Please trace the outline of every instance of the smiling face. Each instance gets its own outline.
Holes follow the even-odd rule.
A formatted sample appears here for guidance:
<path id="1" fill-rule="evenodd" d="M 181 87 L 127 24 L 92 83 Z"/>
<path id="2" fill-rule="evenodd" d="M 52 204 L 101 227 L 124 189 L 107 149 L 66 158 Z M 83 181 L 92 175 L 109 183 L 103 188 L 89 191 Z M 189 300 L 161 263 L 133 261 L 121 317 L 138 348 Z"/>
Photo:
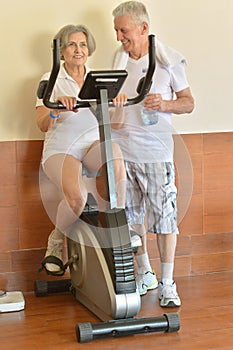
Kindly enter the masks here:
<path id="1" fill-rule="evenodd" d="M 84 66 L 88 57 L 89 53 L 87 42 L 87 39 L 84 33 L 80 32 L 76 32 L 69 35 L 68 41 L 67 45 L 65 49 L 61 50 L 61 54 L 64 58 L 65 64 L 71 67 L 80 66 Z"/>
<path id="2" fill-rule="evenodd" d="M 123 47 L 125 51 L 129 52 L 130 57 L 137 59 L 143 56 L 147 53 L 148 49 L 148 35 L 147 37 L 148 29 L 148 24 L 144 22 L 137 26 L 129 15 L 124 15 L 114 18 L 114 27 L 117 36 L 117 40 L 121 42 Z"/>

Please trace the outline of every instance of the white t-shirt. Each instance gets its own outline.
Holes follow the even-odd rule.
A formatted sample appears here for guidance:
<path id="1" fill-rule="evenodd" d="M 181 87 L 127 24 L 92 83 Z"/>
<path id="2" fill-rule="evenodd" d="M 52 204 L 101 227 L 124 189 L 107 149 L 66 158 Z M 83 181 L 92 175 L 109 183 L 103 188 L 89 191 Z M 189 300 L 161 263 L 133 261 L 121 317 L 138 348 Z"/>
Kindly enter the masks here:
<path id="1" fill-rule="evenodd" d="M 145 125 L 142 120 L 141 115 L 141 110 L 143 102 L 139 104 L 125 107 L 125 122 L 123 128 L 112 131 L 113 138 L 120 146 L 123 152 L 125 160 L 133 162 L 144 163 L 164 162 L 173 161 L 173 144 L 171 118 L 171 114 L 167 113 L 157 112 L 158 118 L 158 122 L 153 125 Z M 184 62 L 182 61 L 173 67 L 162 66 L 157 60 L 156 69 L 153 78 L 153 82 L 150 91 L 152 93 L 161 93 L 163 100 L 172 100 L 174 92 L 180 91 L 188 87 L 188 83 L 185 75 Z M 133 60 L 129 56 L 125 68 L 128 73 L 128 76 L 120 92 L 126 94 L 130 99 L 137 95 L 136 89 L 139 81 L 146 73 L 148 65 L 148 55 L 147 55 L 138 60 Z"/>
<path id="2" fill-rule="evenodd" d="M 60 111 L 60 117 L 57 121 L 54 127 L 46 132 L 45 137 L 42 159 L 42 163 L 44 163 L 46 159 L 52 155 L 59 153 L 71 154 L 79 159 L 80 155 L 79 150 L 85 149 L 91 145 L 94 141 L 99 139 L 99 132 L 97 119 L 91 111 L 87 108 L 80 108 L 77 113 L 70 111 L 64 112 Z M 62 65 L 55 84 L 50 100 L 52 102 L 56 102 L 59 96 L 74 96 L 77 100 L 80 89 L 76 82 L 68 75 L 63 65 Z M 45 73 L 41 80 L 48 80 L 51 73 Z M 43 105 L 43 101 L 41 99 L 37 99 L 36 107 Z M 89 69 L 86 69 L 86 74 L 88 73 Z"/>

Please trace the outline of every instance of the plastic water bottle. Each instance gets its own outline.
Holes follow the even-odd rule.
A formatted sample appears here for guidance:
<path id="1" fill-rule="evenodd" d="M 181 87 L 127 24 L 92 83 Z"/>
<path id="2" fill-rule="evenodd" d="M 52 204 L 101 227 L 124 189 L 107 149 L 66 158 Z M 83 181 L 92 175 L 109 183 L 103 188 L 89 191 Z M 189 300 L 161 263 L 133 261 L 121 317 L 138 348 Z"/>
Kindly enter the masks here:
<path id="1" fill-rule="evenodd" d="M 146 109 L 142 104 L 141 109 L 141 117 L 144 125 L 153 125 L 157 123 L 158 121 L 158 111 L 156 110 L 150 110 Z"/>

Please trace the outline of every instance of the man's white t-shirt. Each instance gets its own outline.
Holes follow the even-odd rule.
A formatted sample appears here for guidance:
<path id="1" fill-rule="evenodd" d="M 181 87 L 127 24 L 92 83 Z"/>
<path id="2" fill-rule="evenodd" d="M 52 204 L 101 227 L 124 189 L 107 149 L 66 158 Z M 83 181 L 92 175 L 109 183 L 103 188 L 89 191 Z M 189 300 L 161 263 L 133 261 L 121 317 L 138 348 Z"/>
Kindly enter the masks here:
<path id="1" fill-rule="evenodd" d="M 144 102 L 138 103 L 140 104 L 125 107 L 125 122 L 123 127 L 119 130 L 112 130 L 113 140 L 120 145 L 123 152 L 124 159 L 128 161 L 139 163 L 170 162 L 173 161 L 173 143 L 171 119 L 171 114 L 167 113 L 157 112 L 158 118 L 158 122 L 153 125 L 145 125 L 141 117 L 141 109 Z M 164 100 L 172 100 L 174 92 L 181 91 L 189 86 L 186 78 L 183 59 L 178 64 L 172 67 L 168 66 L 164 66 L 157 62 L 150 93 L 157 93 L 161 94 Z M 128 76 L 120 92 L 126 94 L 128 98 L 132 98 L 138 95 L 136 91 L 140 78 L 146 75 L 148 64 L 148 54 L 138 60 L 134 60 L 129 57 L 125 68 L 128 73 Z"/>

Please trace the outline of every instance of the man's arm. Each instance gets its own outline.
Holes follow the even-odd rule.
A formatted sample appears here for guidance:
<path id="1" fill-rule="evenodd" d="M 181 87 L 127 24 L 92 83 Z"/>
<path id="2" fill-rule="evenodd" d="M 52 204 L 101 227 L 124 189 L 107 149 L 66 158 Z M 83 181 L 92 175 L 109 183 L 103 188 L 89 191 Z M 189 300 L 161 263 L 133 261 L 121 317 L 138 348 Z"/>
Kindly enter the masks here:
<path id="1" fill-rule="evenodd" d="M 144 102 L 144 106 L 148 109 L 152 109 L 157 110 L 161 112 L 165 112 L 169 113 L 178 114 L 190 113 L 193 111 L 194 107 L 194 99 L 191 93 L 190 87 L 175 93 L 176 95 L 176 99 L 168 101 L 169 100 L 163 100 L 161 95 L 159 94 L 148 94 Z"/>

